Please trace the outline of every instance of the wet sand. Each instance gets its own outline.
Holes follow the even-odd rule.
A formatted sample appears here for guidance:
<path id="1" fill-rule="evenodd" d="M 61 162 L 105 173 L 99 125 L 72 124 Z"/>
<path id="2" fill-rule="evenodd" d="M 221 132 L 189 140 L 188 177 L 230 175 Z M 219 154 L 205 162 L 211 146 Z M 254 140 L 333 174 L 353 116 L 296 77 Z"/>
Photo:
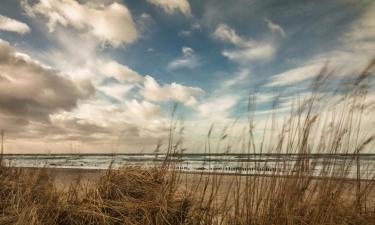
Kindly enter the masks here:
<path id="1" fill-rule="evenodd" d="M 199 192 L 203 190 L 207 180 L 211 180 L 210 181 L 206 189 L 209 190 L 213 187 L 214 183 L 217 184 L 220 182 L 220 189 L 218 194 L 225 196 L 227 191 L 233 186 L 235 182 L 239 182 L 244 184 L 245 181 L 244 176 L 241 176 L 233 174 L 218 174 L 196 172 L 192 173 L 188 172 L 178 172 L 179 180 L 179 187 L 181 191 L 195 191 Z M 82 169 L 60 168 L 43 168 L 43 171 L 47 172 L 54 180 L 57 190 L 66 190 L 72 185 L 86 185 L 90 186 L 99 181 L 101 176 L 106 174 L 107 170 L 95 169 Z M 22 168 L 27 171 L 40 170 L 37 168 Z"/>
<path id="2" fill-rule="evenodd" d="M 187 172 L 178 172 L 179 180 L 179 188 L 181 191 L 185 191 L 193 193 L 200 193 L 206 189 L 209 192 L 217 188 L 218 200 L 226 198 L 228 194 L 232 196 L 234 190 L 241 192 L 246 185 L 246 182 L 254 182 L 255 179 L 261 179 L 265 189 L 270 183 L 270 181 L 276 176 L 264 175 L 255 175 L 249 176 L 234 174 L 218 174 L 197 172 L 193 173 Z M 43 170 L 53 177 L 55 182 L 56 188 L 60 190 L 67 190 L 72 185 L 86 185 L 90 186 L 99 181 L 100 177 L 104 175 L 108 170 L 90 169 L 81 169 L 59 168 L 48 168 Z M 352 187 L 357 183 L 352 179 L 346 179 L 343 183 Z M 314 182 L 325 182 L 325 178 L 314 178 Z M 278 176 L 278 178 L 291 180 L 296 178 L 294 177 L 282 177 Z M 37 170 L 34 168 L 26 168 L 26 170 Z M 368 181 L 362 181 L 365 183 Z"/>

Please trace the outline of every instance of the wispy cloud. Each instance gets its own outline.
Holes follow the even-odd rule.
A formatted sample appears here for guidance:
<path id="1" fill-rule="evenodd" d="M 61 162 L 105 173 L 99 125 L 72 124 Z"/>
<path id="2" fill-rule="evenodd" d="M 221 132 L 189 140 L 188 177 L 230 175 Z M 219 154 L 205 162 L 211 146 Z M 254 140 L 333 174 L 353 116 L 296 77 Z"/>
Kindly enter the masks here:
<path id="1" fill-rule="evenodd" d="M 191 16 L 191 8 L 189 2 L 186 0 L 146 0 L 150 3 L 163 9 L 166 13 L 171 14 L 172 14 L 178 11 L 185 15 L 186 16 Z"/>
<path id="2" fill-rule="evenodd" d="M 167 66 L 168 69 L 170 70 L 174 70 L 184 68 L 193 69 L 200 65 L 198 58 L 199 57 L 195 54 L 193 49 L 185 46 L 185 47 L 182 48 L 182 56 L 175 59 L 170 62 Z"/>
<path id="3" fill-rule="evenodd" d="M 224 50 L 222 54 L 232 61 L 235 61 L 241 63 L 245 63 L 253 61 L 268 60 L 272 59 L 276 51 L 276 50 L 273 44 L 269 43 L 260 43 L 256 45 L 257 46 L 247 48 L 231 50 Z"/>
<path id="4" fill-rule="evenodd" d="M 99 67 L 99 71 L 106 76 L 112 76 L 116 78 L 118 80 L 122 82 L 128 82 L 132 83 L 141 81 L 143 80 L 143 76 L 142 76 L 138 73 L 125 65 L 121 64 L 114 60 L 106 60 L 108 61 L 104 61 L 100 62 Z"/>
<path id="5" fill-rule="evenodd" d="M 223 81 L 223 88 L 229 88 L 237 84 L 242 83 L 249 78 L 250 74 L 250 70 L 248 69 L 244 69 L 242 70 L 241 70 L 235 74 L 230 78 Z"/>
<path id="6" fill-rule="evenodd" d="M 186 86 L 176 83 L 168 84 L 161 86 L 157 83 L 155 79 L 150 76 L 146 76 L 143 84 L 144 86 L 140 93 L 146 100 L 151 101 L 158 102 L 167 101 L 171 100 L 180 102 L 188 106 L 193 106 L 197 104 L 196 97 L 201 95 L 205 92 L 201 88 L 195 87 Z"/>
<path id="7" fill-rule="evenodd" d="M 198 105 L 197 104 L 198 119 L 203 119 L 208 120 L 205 122 L 212 123 L 224 122 L 227 121 L 230 117 L 231 113 L 238 101 L 239 97 L 235 95 L 228 95 L 230 94 L 226 95 L 214 96 L 203 101 Z"/>
<path id="8" fill-rule="evenodd" d="M 184 37 L 188 37 L 192 35 L 193 33 L 194 32 L 202 29 L 201 28 L 201 27 L 199 23 L 193 23 L 189 29 L 185 30 L 181 30 L 178 34 L 179 36 Z"/>
<path id="9" fill-rule="evenodd" d="M 215 38 L 221 41 L 233 44 L 236 47 L 233 49 L 227 49 L 222 52 L 222 54 L 231 60 L 242 64 L 254 61 L 267 60 L 272 59 L 276 52 L 276 48 L 272 42 L 266 41 L 256 41 L 251 38 L 247 37 L 243 37 L 237 34 L 235 30 L 225 24 L 219 24 L 213 34 L 214 38 Z"/>
<path id="10" fill-rule="evenodd" d="M 246 37 L 239 36 L 234 29 L 233 29 L 226 24 L 219 24 L 216 28 L 213 34 L 216 39 L 233 44 L 239 47 L 251 47 L 255 45 L 256 43 L 255 41 L 250 38 Z"/>
<path id="11" fill-rule="evenodd" d="M 273 75 L 270 80 L 265 86 L 267 87 L 276 86 L 282 86 L 291 85 L 305 80 L 310 79 L 317 75 L 319 71 L 324 65 L 325 64 L 321 64 L 317 63 L 319 64 L 310 64 L 312 65 L 307 64 L 307 65 L 291 69 L 286 71 L 279 74 Z"/>
<path id="12" fill-rule="evenodd" d="M 134 85 L 129 84 L 117 83 L 108 83 L 110 84 L 101 85 L 97 85 L 97 90 L 101 92 L 106 95 L 106 96 L 114 99 L 121 103 L 122 102 L 127 99 L 126 95 L 134 88 Z"/>
<path id="13" fill-rule="evenodd" d="M 277 33 L 281 35 L 282 37 L 286 37 L 286 33 L 283 28 L 279 25 L 271 21 L 270 19 L 266 18 L 265 17 L 265 21 L 268 27 L 273 33 Z"/>
<path id="14" fill-rule="evenodd" d="M 349 29 L 343 36 L 341 40 L 345 46 L 349 50 L 359 55 L 363 55 L 369 57 L 374 57 L 375 47 L 375 3 L 371 3 L 366 9 L 365 13 L 362 14 L 357 20 L 353 21 Z"/>
<path id="15" fill-rule="evenodd" d="M 17 20 L 7 17 L 0 15 L 0 30 L 11 32 L 15 32 L 23 35 L 24 34 L 28 33 L 31 31 L 30 27 L 26 24 Z"/>
<path id="16" fill-rule="evenodd" d="M 364 68 L 368 62 L 368 60 L 374 56 L 375 48 L 375 17 L 373 12 L 375 11 L 375 4 L 370 4 L 365 12 L 355 20 L 351 24 L 339 39 L 339 45 L 315 55 L 314 55 L 295 66 L 281 73 L 272 76 L 269 81 L 265 86 L 267 87 L 276 86 L 282 86 L 293 85 L 303 81 L 307 81 L 313 78 L 318 74 L 319 70 L 325 66 L 327 62 L 329 62 L 329 66 L 337 70 L 334 76 L 350 76 L 354 69 Z"/>

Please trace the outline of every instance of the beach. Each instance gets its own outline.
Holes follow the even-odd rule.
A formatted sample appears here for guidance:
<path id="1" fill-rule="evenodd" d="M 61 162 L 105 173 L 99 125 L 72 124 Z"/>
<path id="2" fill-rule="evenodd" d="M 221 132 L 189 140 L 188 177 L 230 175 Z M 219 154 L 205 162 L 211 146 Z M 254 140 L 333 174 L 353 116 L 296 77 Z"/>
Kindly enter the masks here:
<path id="1" fill-rule="evenodd" d="M 320 218 L 321 210 L 328 210 L 328 215 L 336 221 L 357 221 L 353 224 L 371 224 L 375 217 L 374 211 L 375 205 L 375 192 L 373 180 L 365 180 L 359 181 L 342 177 L 319 177 L 306 176 L 248 175 L 200 172 L 185 172 L 158 167 L 148 168 L 132 166 L 109 170 L 61 168 L 32 168 L 0 167 L 0 173 L 2 190 L 0 194 L 1 199 L 0 204 L 4 214 L 0 219 L 0 224 L 11 224 L 21 220 L 23 225 L 32 218 L 37 219 L 39 224 L 91 224 L 93 220 L 95 224 L 115 224 L 119 221 L 127 221 L 127 224 L 163 224 L 167 221 L 172 224 L 186 224 L 181 221 L 199 224 L 201 220 L 206 224 L 218 224 L 221 220 L 225 224 L 232 224 L 233 220 L 246 225 L 249 219 L 256 220 L 255 224 L 262 224 L 266 221 L 276 221 L 275 224 L 283 224 L 291 215 L 296 221 L 303 216 L 305 221 L 309 221 L 313 224 L 320 224 Z M 304 212 L 308 209 L 309 213 Z"/>
<path id="2" fill-rule="evenodd" d="M 270 188 L 266 186 L 272 185 L 272 179 L 286 180 L 292 182 L 300 177 L 271 175 L 266 174 L 262 175 L 257 174 L 251 175 L 218 173 L 198 172 L 184 172 L 178 171 L 174 174 L 177 178 L 179 191 L 184 192 L 190 192 L 199 195 L 204 191 L 205 185 L 207 185 L 206 190 L 208 192 L 212 190 L 216 192 L 217 199 L 222 200 L 229 196 L 234 194 L 233 190 L 239 193 L 244 191 L 249 182 L 258 182 L 265 186 L 265 189 Z M 109 170 L 99 169 L 87 169 L 65 168 L 17 168 L 24 170 L 25 173 L 35 172 L 41 170 L 47 174 L 53 179 L 56 189 L 60 191 L 67 191 L 71 186 L 75 187 L 84 186 L 89 188 L 97 185 L 100 181 L 101 177 L 106 176 Z M 314 182 L 320 182 L 322 183 L 333 180 L 342 183 L 342 185 L 353 191 L 353 189 L 357 184 L 357 179 L 341 178 L 306 177 L 306 179 L 310 179 Z M 373 180 L 362 180 L 361 183 L 363 187 L 373 182 Z M 354 193 L 348 192 L 348 197 L 353 197 Z M 375 192 L 370 196 L 375 197 Z M 118 171 L 118 169 L 113 169 L 113 171 Z M 123 168 L 119 170 L 127 170 Z"/>

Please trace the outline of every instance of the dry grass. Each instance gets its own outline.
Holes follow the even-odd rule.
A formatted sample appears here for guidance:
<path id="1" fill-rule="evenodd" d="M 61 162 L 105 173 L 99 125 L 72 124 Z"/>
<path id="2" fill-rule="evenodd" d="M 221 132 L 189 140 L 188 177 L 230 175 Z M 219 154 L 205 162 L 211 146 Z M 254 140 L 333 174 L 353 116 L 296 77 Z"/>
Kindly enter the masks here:
<path id="1" fill-rule="evenodd" d="M 265 151 L 275 153 L 281 157 L 283 153 L 297 153 L 300 157 L 291 165 L 283 164 L 282 159 L 279 166 L 284 172 L 275 171 L 271 176 L 225 176 L 217 174 L 203 175 L 205 174 L 187 175 L 174 170 L 174 163 L 168 162 L 168 155 L 164 164 L 152 168 L 128 167 L 117 170 L 108 169 L 98 182 L 87 185 L 78 182 L 72 184 L 68 190 L 60 190 L 55 187 L 54 178 L 47 173 L 47 169 L 27 170 L 0 166 L 0 224 L 38 225 L 103 224 L 113 225 L 118 224 L 177 224 L 270 225 L 337 225 L 360 225 L 375 224 L 375 180 L 373 176 L 366 180 L 360 179 L 364 172 L 360 170 L 360 153 L 367 148 L 372 148 L 375 136 L 374 131 L 363 132 L 363 115 L 372 110 L 366 98 L 375 61 L 374 59 L 368 67 L 341 90 L 342 97 L 335 105 L 335 110 L 329 110 L 322 114 L 321 105 L 325 105 L 327 101 L 321 102 L 321 97 L 313 94 L 293 107 L 290 114 L 281 124 L 277 124 L 274 115 L 270 120 L 271 127 L 279 127 L 269 137 L 269 141 L 263 140 L 259 145 L 255 145 L 253 115 L 249 112 L 249 122 L 246 133 L 236 142 L 241 144 L 243 153 L 261 153 Z M 317 152 L 324 154 L 349 154 L 346 160 L 339 163 L 336 158 L 327 158 L 317 174 L 315 165 L 318 159 L 308 157 Z M 331 72 L 324 67 L 312 85 L 312 93 L 318 93 L 320 88 L 325 88 Z M 175 140 L 173 126 L 166 152 L 174 156 L 182 153 L 181 140 Z M 224 128 L 217 149 L 231 149 L 232 143 L 227 132 Z M 211 136 L 212 130 L 207 135 L 207 153 L 212 152 Z M 357 166 L 356 179 L 348 179 L 350 168 Z M 184 185 L 186 176 L 190 176 L 191 180 Z M 320 180 L 313 176 L 319 174 Z"/>
<path id="2" fill-rule="evenodd" d="M 101 178 L 97 185 L 90 187 L 74 183 L 68 190 L 60 191 L 54 186 L 53 177 L 47 174 L 48 169 L 29 170 L 10 168 L 2 168 L 0 178 L 1 191 L 0 216 L 0 224 L 126 224 L 182 224 L 191 205 L 185 193 L 176 191 L 172 180 L 163 169 L 159 168 L 152 169 L 130 168 L 119 170 L 109 170 Z"/>
<path id="3" fill-rule="evenodd" d="M 56 188 L 52 176 L 47 173 L 48 169 L 33 170 L 9 168 L 2 168 L 0 178 L 0 224 L 30 224 L 34 225 L 49 224 L 63 225 L 78 224 L 250 224 L 258 225 L 269 224 L 373 224 L 375 220 L 375 197 L 374 180 L 361 181 L 360 202 L 357 198 L 357 181 L 353 180 L 332 178 L 316 179 L 309 177 L 285 177 L 202 175 L 193 176 L 159 168 L 145 169 L 137 167 L 129 167 L 118 170 L 109 170 L 101 176 L 100 180 L 94 184 L 87 186 L 80 183 L 73 183 L 69 189 L 63 190 Z M 184 176 L 191 176 L 189 192 L 183 191 L 182 185 Z"/>

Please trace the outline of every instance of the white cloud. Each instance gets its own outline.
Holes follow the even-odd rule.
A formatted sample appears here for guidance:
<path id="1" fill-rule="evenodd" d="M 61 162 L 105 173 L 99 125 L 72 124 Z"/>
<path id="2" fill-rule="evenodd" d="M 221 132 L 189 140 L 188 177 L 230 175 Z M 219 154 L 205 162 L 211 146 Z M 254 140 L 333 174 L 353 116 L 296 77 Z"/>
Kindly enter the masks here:
<path id="1" fill-rule="evenodd" d="M 349 50 L 355 54 L 364 56 L 368 58 L 369 57 L 374 57 L 375 47 L 375 3 L 373 3 L 368 6 L 366 11 L 356 20 L 352 24 L 349 30 L 344 34 L 342 39 L 343 43 Z"/>
<path id="2" fill-rule="evenodd" d="M 16 118 L 27 123 L 31 121 L 48 121 L 50 115 L 60 111 L 67 111 L 75 108 L 80 100 L 88 99 L 94 95 L 95 90 L 91 83 L 87 80 L 77 81 L 68 78 L 65 74 L 44 65 L 34 60 L 30 56 L 18 52 L 6 42 L 0 39 L 0 117 L 4 116 L 9 117 Z M 0 127 L 2 122 L 0 118 Z"/>
<path id="3" fill-rule="evenodd" d="M 119 83 L 111 83 L 109 84 L 104 85 L 100 85 L 96 88 L 100 91 L 104 93 L 104 94 L 117 100 L 120 102 L 123 102 L 126 98 L 126 94 L 130 93 L 128 92 L 133 89 L 134 85 L 131 85 Z"/>
<path id="4" fill-rule="evenodd" d="M 183 52 L 184 56 L 189 56 L 194 54 L 194 50 L 192 48 L 184 46 L 182 49 L 182 54 Z"/>
<path id="5" fill-rule="evenodd" d="M 254 93 L 255 100 L 255 104 L 268 103 L 273 101 L 280 96 L 278 96 L 274 93 L 270 92 L 268 93 Z M 272 110 L 273 109 L 269 110 L 272 111 Z"/>
<path id="6" fill-rule="evenodd" d="M 286 33 L 283 28 L 279 25 L 275 23 L 273 23 L 270 19 L 266 18 L 265 17 L 265 21 L 269 29 L 274 33 L 279 33 L 282 37 L 286 37 Z"/>
<path id="7" fill-rule="evenodd" d="M 176 13 L 174 12 L 179 11 L 186 16 L 191 16 L 191 9 L 188 0 L 146 0 L 150 3 L 163 9 L 166 13 L 171 14 Z"/>
<path id="8" fill-rule="evenodd" d="M 264 86 L 280 86 L 289 85 L 314 78 L 327 62 L 329 62 L 329 66 L 335 70 L 335 76 L 353 76 L 355 71 L 363 69 L 374 55 L 375 49 L 375 14 L 373 13 L 375 10 L 375 3 L 369 5 L 367 9 L 357 20 L 353 21 L 350 27 L 342 36 L 339 40 L 341 45 L 339 45 L 336 49 L 328 50 L 320 54 L 316 55 L 302 63 L 297 67 L 275 75 L 271 78 L 269 83 Z"/>
<path id="9" fill-rule="evenodd" d="M 181 49 L 183 55 L 182 56 L 171 61 L 167 66 L 168 69 L 173 70 L 183 68 L 193 69 L 200 65 L 198 58 L 194 53 L 194 50 L 189 47 L 183 47 L 182 50 Z"/>
<path id="10" fill-rule="evenodd" d="M 294 68 L 276 75 L 272 76 L 271 81 L 264 86 L 268 86 L 266 87 L 274 86 L 280 86 L 289 85 L 300 82 L 305 80 L 310 79 L 316 76 L 321 68 L 325 65 L 323 64 L 314 64 L 310 65 L 306 64 L 305 66 L 297 67 L 299 68 Z"/>
<path id="11" fill-rule="evenodd" d="M 205 92 L 201 88 L 195 87 L 185 86 L 180 84 L 174 83 L 161 86 L 155 81 L 155 79 L 150 76 L 145 76 L 144 86 L 140 93 L 146 100 L 156 102 L 167 101 L 172 100 L 176 101 L 181 102 L 188 106 L 193 106 L 197 104 L 196 97 L 203 94 Z"/>
<path id="12" fill-rule="evenodd" d="M 138 34 L 133 21 L 132 16 L 127 7 L 116 2 L 109 5 L 94 3 L 79 4 L 79 2 L 72 0 L 39 0 L 35 5 L 30 5 L 27 0 L 23 0 L 22 5 L 24 9 L 29 16 L 34 17 L 38 14 L 45 16 L 48 20 L 48 27 L 51 33 L 54 31 L 57 25 L 74 27 L 76 29 L 89 34 L 97 38 L 104 43 L 108 43 L 116 47 L 124 43 L 131 43 L 136 40 Z"/>
<path id="13" fill-rule="evenodd" d="M 250 74 L 250 70 L 248 69 L 244 69 L 235 74 L 234 75 L 233 77 L 228 79 L 223 82 L 223 86 L 224 88 L 228 88 L 232 86 L 240 83 L 244 81 L 249 78 Z"/>
<path id="14" fill-rule="evenodd" d="M 165 137 L 168 126 L 168 118 L 165 118 L 161 109 L 158 105 L 145 101 L 131 100 L 127 100 L 120 104 L 115 105 L 99 99 L 95 99 L 81 103 L 79 107 L 74 110 L 69 112 L 57 113 L 51 116 L 51 120 L 53 127 L 57 127 L 61 130 L 53 136 L 56 137 L 61 136 L 61 131 L 67 131 L 67 135 L 60 138 L 65 140 L 74 138 L 79 141 L 86 141 L 90 147 L 89 151 L 93 151 L 93 149 L 97 149 L 96 143 L 103 141 L 108 142 L 107 148 L 115 143 L 125 150 L 131 145 L 132 149 L 127 149 L 134 152 L 134 148 L 145 147 L 152 148 L 157 144 L 157 139 Z"/>
<path id="15" fill-rule="evenodd" d="M 186 37 L 191 36 L 192 32 L 191 30 L 183 30 L 179 32 L 178 35 L 182 37 Z"/>
<path id="16" fill-rule="evenodd" d="M 113 60 L 109 60 L 104 62 L 103 62 L 99 65 L 99 69 L 101 73 L 107 76 L 111 76 L 115 77 L 118 81 L 124 82 L 124 81 L 133 83 L 135 82 L 139 82 L 143 80 L 143 76 L 140 75 L 140 74 L 126 66 L 119 63 Z"/>
<path id="17" fill-rule="evenodd" d="M 192 69 L 197 67 L 198 63 L 199 62 L 195 59 L 190 57 L 188 58 L 179 58 L 172 61 L 168 64 L 167 68 L 171 70 L 182 68 L 187 68 Z"/>
<path id="18" fill-rule="evenodd" d="M 252 47 L 232 50 L 224 50 L 222 54 L 231 60 L 234 61 L 241 63 L 246 63 L 250 61 L 268 60 L 272 59 L 276 51 L 275 47 L 270 43 L 258 43 L 258 44 Z"/>
<path id="19" fill-rule="evenodd" d="M 154 104 L 149 102 L 145 101 L 140 102 L 134 99 L 133 100 L 125 102 L 125 106 L 127 110 L 126 113 L 128 118 L 134 121 L 144 120 L 148 120 L 157 118 L 161 117 L 162 114 L 160 106 Z"/>
<path id="20" fill-rule="evenodd" d="M 15 32 L 21 34 L 25 34 L 31 31 L 30 27 L 26 24 L 24 23 L 11 18 L 0 15 L 0 30 L 11 32 Z"/>
<path id="21" fill-rule="evenodd" d="M 272 59 L 276 52 L 276 48 L 272 42 L 265 41 L 259 42 L 254 40 L 250 38 L 243 37 L 238 35 L 234 29 L 225 24 L 220 24 L 216 29 L 213 35 L 215 38 L 221 41 L 233 44 L 236 47 L 232 49 L 227 49 L 222 52 L 224 56 L 231 60 L 239 63 L 246 64 L 249 62 L 256 61 L 268 60 Z"/>
<path id="22" fill-rule="evenodd" d="M 219 24 L 213 34 L 215 38 L 224 42 L 228 42 L 233 44 L 237 46 L 241 46 L 246 47 L 244 46 L 250 47 L 254 46 L 256 44 L 255 41 L 250 38 L 247 38 L 239 36 L 234 29 L 225 24 Z"/>
<path id="23" fill-rule="evenodd" d="M 200 24 L 196 22 L 197 23 L 193 23 L 191 27 L 192 30 L 200 30 L 201 29 L 201 25 Z"/>
<path id="24" fill-rule="evenodd" d="M 188 37 L 192 35 L 194 31 L 202 29 L 201 28 L 201 27 L 199 23 L 193 23 L 189 29 L 187 30 L 181 30 L 178 34 L 179 36 L 184 37 Z"/>
<path id="25" fill-rule="evenodd" d="M 96 87 L 98 91 L 95 96 L 93 87 L 88 81 L 80 82 L 69 79 L 70 76 L 39 63 L 29 57 L 14 50 L 5 41 L 0 41 L 0 126 L 7 131 L 8 140 L 17 140 L 17 143 L 28 143 L 27 148 L 19 145 L 17 151 L 41 152 L 44 146 L 37 143 L 54 143 L 53 152 L 66 152 L 66 147 L 62 143 L 73 141 L 87 145 L 87 149 L 79 149 L 83 152 L 101 151 L 105 149 L 112 149 L 114 143 L 119 143 L 121 150 L 133 151 L 144 146 L 152 149 L 159 138 L 163 138 L 167 131 L 168 123 L 159 105 L 146 101 L 140 101 L 129 99 L 126 95 L 129 90 L 134 87 L 133 83 L 128 84 L 112 83 Z M 120 101 L 115 104 L 100 96 L 100 91 Z"/>
<path id="26" fill-rule="evenodd" d="M 234 107 L 238 101 L 238 97 L 234 95 L 222 95 L 224 96 L 212 97 L 206 100 L 200 104 L 196 107 L 200 118 L 207 120 L 211 122 L 226 122 L 223 120 L 227 120 L 230 116 L 230 114 Z"/>
<path id="27" fill-rule="evenodd" d="M 116 46 L 134 41 L 138 34 L 132 39 L 120 34 L 128 35 L 132 33 L 127 31 L 126 22 L 131 16 L 114 21 L 112 17 L 116 17 L 115 8 L 121 15 L 121 10 L 126 7 L 117 3 L 76 1 L 68 0 L 39 0 L 37 1 L 22 1 L 24 9 L 37 23 L 42 31 L 48 32 L 41 20 L 46 20 L 50 29 L 54 34 L 48 36 L 53 43 L 46 50 L 40 51 L 31 48 L 27 50 L 34 56 L 51 67 L 48 67 L 31 59 L 30 61 L 41 67 L 32 67 L 20 66 L 25 61 L 29 62 L 30 57 L 19 53 L 14 61 L 20 64 L 17 68 L 10 68 L 0 65 L 0 84 L 2 93 L 0 97 L 0 126 L 18 130 L 14 135 L 8 134 L 9 140 L 13 137 L 20 143 L 29 143 L 28 149 L 20 148 L 32 152 L 38 152 L 43 151 L 38 143 L 54 143 L 53 152 L 65 151 L 66 147 L 61 144 L 67 140 L 71 141 L 84 142 L 89 148 L 81 151 L 101 151 L 112 148 L 114 144 L 118 142 L 121 150 L 135 151 L 144 146 L 153 148 L 159 138 L 163 138 L 169 125 L 169 118 L 166 118 L 159 102 L 168 101 L 177 101 L 192 107 L 198 104 L 197 97 L 204 93 L 201 88 L 185 86 L 177 83 L 159 84 L 150 76 L 145 77 L 122 63 L 116 61 L 99 50 L 98 45 L 106 43 Z M 185 47 L 181 51 L 182 57 L 197 57 L 191 48 Z M 101 17 L 108 26 L 109 32 L 95 26 Z M 119 81 L 102 82 L 109 77 L 113 77 Z M 92 82 L 84 81 L 78 81 L 78 78 L 87 78 Z M 0 52 L 0 61 L 7 58 Z M 140 19 L 148 19 L 145 13 Z M 47 72 L 52 74 L 45 80 Z M 20 116 L 9 115 L 13 112 Z M 17 73 L 17 79 L 12 73 Z M 76 50 L 79 42 L 79 51 Z M 21 126 L 25 131 L 19 130 Z M 111 35 L 116 31 L 117 35 Z"/>

